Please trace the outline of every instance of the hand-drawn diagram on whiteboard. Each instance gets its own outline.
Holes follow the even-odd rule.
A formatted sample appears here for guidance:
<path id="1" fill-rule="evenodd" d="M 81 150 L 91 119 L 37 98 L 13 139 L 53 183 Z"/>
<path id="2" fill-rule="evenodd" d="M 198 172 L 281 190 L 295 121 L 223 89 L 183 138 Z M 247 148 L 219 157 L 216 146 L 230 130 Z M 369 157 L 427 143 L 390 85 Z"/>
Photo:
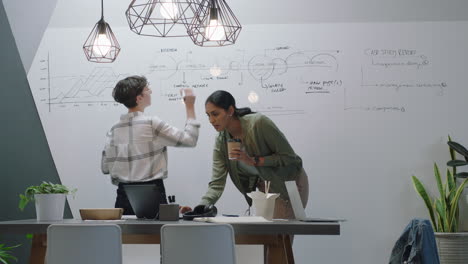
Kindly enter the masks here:
<path id="1" fill-rule="evenodd" d="M 407 107 L 401 103 L 403 89 L 407 91 L 413 89 L 419 92 L 431 93 L 437 96 L 443 96 L 448 84 L 436 74 L 430 74 L 432 71 L 430 58 L 426 55 L 415 49 L 406 49 L 402 48 L 394 49 L 381 49 L 369 48 L 364 50 L 363 54 L 364 58 L 361 68 L 361 77 L 360 90 L 351 91 L 345 87 L 345 110 L 356 109 L 370 111 L 398 111 L 405 112 Z M 363 106 L 350 105 L 346 100 L 347 96 L 352 93 L 360 95 L 378 93 L 380 96 L 372 98 L 387 98 L 391 97 L 399 99 L 391 104 L 378 104 Z"/>
<path id="2" fill-rule="evenodd" d="M 403 88 L 421 88 L 432 89 L 439 95 L 443 95 L 447 84 L 443 81 L 423 80 L 422 75 L 431 62 L 425 54 L 419 54 L 417 50 L 401 49 L 368 49 L 363 52 L 368 58 L 368 64 L 362 66 L 362 87 L 377 87 L 392 88 L 398 91 Z M 396 81 L 394 76 L 399 76 Z"/>
<path id="3" fill-rule="evenodd" d="M 314 94 L 331 94 L 341 87 L 343 82 L 338 76 L 339 72 L 338 50 L 298 50 L 286 45 L 269 49 L 265 49 L 259 52 L 235 49 L 225 53 L 217 53 L 211 57 L 209 52 L 202 51 L 196 53 L 191 50 L 181 50 L 177 48 L 164 48 L 154 52 L 151 61 L 142 74 L 146 76 L 152 85 L 157 85 L 159 94 L 168 101 L 180 101 L 181 97 L 179 92 L 181 88 L 190 87 L 196 90 L 215 90 L 224 87 L 239 89 L 244 89 L 250 103 L 254 104 L 269 96 L 280 96 L 301 97 Z M 116 82 L 129 74 L 117 73 L 111 65 L 88 68 L 89 73 L 75 73 L 71 69 L 63 71 L 68 73 L 60 75 L 54 74 L 50 67 L 50 56 L 40 62 L 41 72 L 39 95 L 41 103 L 47 104 L 49 112 L 53 110 L 99 106 L 104 107 L 117 105 L 111 95 Z M 305 110 L 299 108 L 293 103 L 295 110 L 291 110 L 284 99 L 280 105 L 268 106 L 256 105 L 257 109 L 274 109 L 291 113 L 303 114 Z"/>
<path id="4" fill-rule="evenodd" d="M 336 78 L 338 74 L 339 64 L 337 57 L 339 50 L 325 51 L 295 51 L 288 46 L 265 50 L 265 54 L 251 57 L 248 63 L 248 71 L 252 78 L 260 83 L 261 88 L 268 90 L 273 93 L 280 93 L 286 91 L 288 88 L 293 89 L 298 89 L 307 94 L 316 93 L 330 93 L 332 87 L 338 87 L 342 85 L 342 81 Z M 283 78 L 283 75 L 290 75 L 290 78 Z M 330 73 L 334 78 L 329 78 Z"/>
<path id="5" fill-rule="evenodd" d="M 196 52 L 174 48 L 165 48 L 155 52 L 149 65 L 144 66 L 144 74 L 152 84 L 157 85 L 160 96 L 168 101 L 180 101 L 181 97 L 179 92 L 181 88 L 190 87 L 199 91 L 210 91 L 226 87 L 244 91 L 245 96 L 257 111 L 272 111 L 276 114 L 302 114 L 306 111 L 301 106 L 309 96 L 321 96 L 343 97 L 343 110 L 386 111 L 406 112 L 407 107 L 402 99 L 404 90 L 415 89 L 419 92 L 432 93 L 437 96 L 443 96 L 448 84 L 436 75 L 429 73 L 433 71 L 429 56 L 416 50 L 404 49 L 365 49 L 362 56 L 359 83 L 344 83 L 340 69 L 340 60 L 341 52 L 337 50 L 300 50 L 287 46 L 280 46 L 258 52 L 236 49 L 228 53 L 211 56 L 205 52 Z M 54 109 L 77 109 L 96 106 L 107 107 L 118 107 L 111 95 L 116 82 L 129 74 L 117 73 L 112 66 L 91 67 L 89 73 L 79 74 L 73 73 L 58 75 L 52 73 L 49 66 L 49 55 L 40 62 L 40 79 L 38 88 L 39 102 L 47 105 L 49 113 Z M 281 100 L 280 104 L 274 96 L 288 97 L 289 100 Z M 276 102 L 265 106 L 265 101 Z M 366 97 L 373 100 L 365 100 Z"/>
<path id="6" fill-rule="evenodd" d="M 231 85 L 242 86 L 249 82 L 256 82 L 255 87 L 263 89 L 271 93 L 282 93 L 289 89 L 301 90 L 307 93 L 329 93 L 331 84 L 341 85 L 342 80 L 321 80 L 323 72 L 331 72 L 337 74 L 339 66 L 337 55 L 340 51 L 307 51 L 295 50 L 288 46 L 264 50 L 264 54 L 248 56 L 246 50 L 237 50 L 232 54 L 214 58 L 213 62 L 208 62 L 206 54 L 195 54 L 191 51 L 180 53 L 176 48 L 163 50 L 153 58 L 155 63 L 149 66 L 149 70 L 147 74 L 162 82 L 177 82 L 176 87 L 189 87 L 198 88 L 208 87 L 210 82 L 227 80 L 231 82 Z"/>
<path id="7" fill-rule="evenodd" d="M 84 105 L 90 106 L 99 105 L 104 106 L 113 105 L 117 105 L 111 96 L 112 90 L 119 79 L 124 77 L 120 74 L 116 74 L 111 67 L 97 67 L 88 75 L 63 75 L 53 76 L 50 71 L 49 55 L 46 59 L 41 60 L 41 71 L 42 77 L 39 79 L 41 84 L 39 89 L 41 97 L 40 101 L 47 104 L 50 112 L 55 105 L 60 108 L 73 107 L 78 107 Z"/>

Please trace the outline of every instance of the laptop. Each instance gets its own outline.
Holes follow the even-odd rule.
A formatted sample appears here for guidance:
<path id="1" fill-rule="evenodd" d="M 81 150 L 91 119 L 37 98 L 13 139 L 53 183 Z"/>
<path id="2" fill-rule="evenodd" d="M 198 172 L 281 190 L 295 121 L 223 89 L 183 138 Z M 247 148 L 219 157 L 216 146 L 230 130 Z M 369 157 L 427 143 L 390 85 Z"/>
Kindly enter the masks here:
<path id="1" fill-rule="evenodd" d="M 304 209 L 302 203 L 298 190 L 297 186 L 295 181 L 285 181 L 286 188 L 289 196 L 291 205 L 296 218 L 298 220 L 306 222 L 335 222 L 344 221 L 344 219 L 326 218 L 315 218 L 307 217 Z"/>
<path id="2" fill-rule="evenodd" d="M 154 184 L 133 184 L 129 185 L 124 185 L 124 189 L 127 195 L 129 201 L 134 211 L 137 218 L 146 219 L 154 219 L 158 218 L 159 209 L 159 205 L 161 202 L 161 195 L 156 185 Z"/>

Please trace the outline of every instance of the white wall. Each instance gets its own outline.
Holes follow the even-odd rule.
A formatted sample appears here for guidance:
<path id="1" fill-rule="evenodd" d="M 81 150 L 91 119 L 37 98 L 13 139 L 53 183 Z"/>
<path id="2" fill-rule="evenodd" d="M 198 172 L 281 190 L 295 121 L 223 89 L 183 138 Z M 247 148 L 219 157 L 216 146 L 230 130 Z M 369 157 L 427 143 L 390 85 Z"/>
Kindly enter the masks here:
<path id="1" fill-rule="evenodd" d="M 50 18 L 54 11 L 57 0 L 45 0 L 37 1 L 31 0 L 27 1 L 3 0 L 4 6 L 16 43 L 26 73 L 28 72 L 31 64 L 41 40 L 42 36 L 48 25 Z"/>

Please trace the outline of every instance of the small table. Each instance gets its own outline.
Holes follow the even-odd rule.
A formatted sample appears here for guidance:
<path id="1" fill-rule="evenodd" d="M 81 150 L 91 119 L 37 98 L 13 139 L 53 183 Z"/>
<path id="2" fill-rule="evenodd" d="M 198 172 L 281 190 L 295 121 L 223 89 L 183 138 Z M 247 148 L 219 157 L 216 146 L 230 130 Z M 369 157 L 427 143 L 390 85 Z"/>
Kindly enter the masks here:
<path id="1" fill-rule="evenodd" d="M 295 220 L 278 220 L 278 221 L 255 223 L 230 223 L 233 227 L 235 234 L 235 238 L 236 244 L 252 245 L 257 244 L 264 245 L 264 252 L 268 250 L 273 257 L 269 259 L 265 259 L 265 263 L 270 264 L 278 264 L 282 263 L 293 264 L 294 260 L 291 242 L 290 235 L 340 235 L 340 222 L 303 222 Z M 108 224 L 110 223 L 119 225 L 122 231 L 122 244 L 160 244 L 160 229 L 165 224 L 207 224 L 190 221 L 165 221 L 143 220 L 119 220 L 114 222 L 108 221 L 87 221 L 72 219 L 65 219 L 61 221 L 38 221 L 34 219 L 27 220 L 0 221 L 0 233 L 33 234 L 33 238 L 30 257 L 30 264 L 43 264 L 47 247 L 47 229 L 50 224 Z"/>

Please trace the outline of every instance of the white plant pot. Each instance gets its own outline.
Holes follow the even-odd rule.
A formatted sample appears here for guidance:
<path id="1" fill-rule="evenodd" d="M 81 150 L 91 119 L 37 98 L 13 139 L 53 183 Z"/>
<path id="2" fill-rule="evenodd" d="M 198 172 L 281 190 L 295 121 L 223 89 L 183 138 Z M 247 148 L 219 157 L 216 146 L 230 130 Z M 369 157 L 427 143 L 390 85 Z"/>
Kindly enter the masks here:
<path id="1" fill-rule="evenodd" d="M 35 203 L 37 220 L 40 221 L 56 221 L 63 220 L 64 208 L 65 208 L 66 194 L 34 194 Z"/>
<path id="2" fill-rule="evenodd" d="M 441 264 L 468 264 L 468 233 L 462 232 L 458 233 L 435 233 L 435 234 L 440 261 Z"/>

